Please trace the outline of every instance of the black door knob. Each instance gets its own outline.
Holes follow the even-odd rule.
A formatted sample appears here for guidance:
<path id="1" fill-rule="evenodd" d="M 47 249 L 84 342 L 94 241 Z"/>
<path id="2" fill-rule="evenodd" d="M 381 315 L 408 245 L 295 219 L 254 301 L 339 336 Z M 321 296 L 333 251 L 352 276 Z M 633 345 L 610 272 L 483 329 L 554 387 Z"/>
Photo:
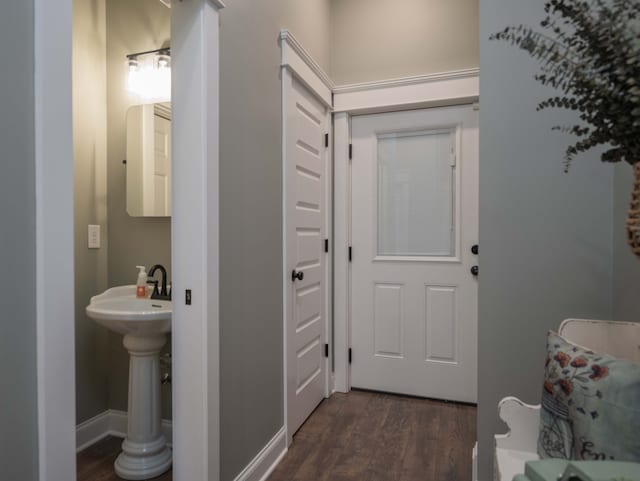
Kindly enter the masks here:
<path id="1" fill-rule="evenodd" d="M 292 270 L 292 281 L 294 282 L 297 280 L 302 281 L 304 278 L 304 273 L 301 271 Z"/>
<path id="2" fill-rule="evenodd" d="M 470 270 L 471 274 L 474 276 L 478 276 L 478 266 L 473 266 Z"/>
<path id="3" fill-rule="evenodd" d="M 479 250 L 478 249 L 478 244 L 476 244 L 472 246 L 471 249 L 472 254 L 477 255 L 478 255 Z"/>

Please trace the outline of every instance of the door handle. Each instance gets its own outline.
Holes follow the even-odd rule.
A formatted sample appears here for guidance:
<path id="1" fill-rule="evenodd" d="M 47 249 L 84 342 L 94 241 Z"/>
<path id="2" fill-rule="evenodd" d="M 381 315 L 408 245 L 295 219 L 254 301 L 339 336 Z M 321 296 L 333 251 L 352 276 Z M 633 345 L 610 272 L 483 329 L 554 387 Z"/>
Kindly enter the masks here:
<path id="1" fill-rule="evenodd" d="M 472 254 L 477 255 L 478 255 L 479 249 L 478 244 L 476 244 L 472 246 L 471 249 Z"/>
<path id="2" fill-rule="evenodd" d="M 294 282 L 297 280 L 302 281 L 304 278 L 304 273 L 301 271 L 292 270 L 292 281 Z"/>
<path id="3" fill-rule="evenodd" d="M 477 265 L 472 267 L 471 267 L 470 271 L 473 276 L 478 276 L 478 273 L 479 269 Z"/>

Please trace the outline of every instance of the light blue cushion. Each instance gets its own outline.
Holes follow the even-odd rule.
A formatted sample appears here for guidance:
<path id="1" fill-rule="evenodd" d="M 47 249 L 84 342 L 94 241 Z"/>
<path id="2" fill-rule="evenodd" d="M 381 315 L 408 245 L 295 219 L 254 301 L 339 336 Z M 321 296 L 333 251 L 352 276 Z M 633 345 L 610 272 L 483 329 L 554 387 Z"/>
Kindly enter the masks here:
<path id="1" fill-rule="evenodd" d="M 541 458 L 555 458 L 581 460 L 611 460 L 640 462 L 640 364 L 597 353 L 572 344 L 553 332 L 548 332 L 547 353 L 541 411 L 540 430 L 538 440 L 538 453 Z"/>

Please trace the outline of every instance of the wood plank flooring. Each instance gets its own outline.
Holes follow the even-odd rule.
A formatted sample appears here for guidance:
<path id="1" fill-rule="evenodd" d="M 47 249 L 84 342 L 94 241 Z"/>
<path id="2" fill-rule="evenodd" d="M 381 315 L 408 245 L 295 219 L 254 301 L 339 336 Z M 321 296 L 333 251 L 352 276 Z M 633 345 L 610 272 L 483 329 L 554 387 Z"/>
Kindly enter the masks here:
<path id="1" fill-rule="evenodd" d="M 115 473 L 113 464 L 121 450 L 122 439 L 120 438 L 109 436 L 77 454 L 77 481 L 123 481 Z M 172 471 L 170 470 L 159 477 L 153 478 L 155 481 L 172 481 Z"/>
<path id="2" fill-rule="evenodd" d="M 346 394 L 336 394 L 321 404 L 295 435 L 293 445 L 267 481 L 466 481 L 471 479 L 471 451 L 476 438 L 476 407 L 387 394 L 356 391 Z M 108 437 L 78 454 L 77 461 L 78 481 L 121 481 L 114 473 L 113 463 L 120 451 L 121 438 Z M 172 475 L 171 470 L 154 480 L 159 481 L 172 481 Z"/>
<path id="3" fill-rule="evenodd" d="M 354 391 L 348 394 L 336 394 L 321 404 L 296 434 L 288 452 L 267 481 L 468 481 L 472 477 L 471 454 L 476 438 L 476 408 L 472 406 L 378 393 Z"/>

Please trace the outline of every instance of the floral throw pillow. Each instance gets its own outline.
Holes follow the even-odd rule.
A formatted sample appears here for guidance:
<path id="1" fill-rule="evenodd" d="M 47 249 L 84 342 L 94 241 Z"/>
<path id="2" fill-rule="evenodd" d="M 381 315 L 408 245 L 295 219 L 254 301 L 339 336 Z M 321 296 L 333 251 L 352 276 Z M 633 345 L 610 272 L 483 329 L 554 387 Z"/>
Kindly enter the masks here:
<path id="1" fill-rule="evenodd" d="M 555 333 L 548 332 L 547 350 L 538 442 L 538 453 L 541 458 L 558 458 L 578 460 L 611 460 L 640 462 L 640 364 L 597 353 L 570 343 Z"/>

